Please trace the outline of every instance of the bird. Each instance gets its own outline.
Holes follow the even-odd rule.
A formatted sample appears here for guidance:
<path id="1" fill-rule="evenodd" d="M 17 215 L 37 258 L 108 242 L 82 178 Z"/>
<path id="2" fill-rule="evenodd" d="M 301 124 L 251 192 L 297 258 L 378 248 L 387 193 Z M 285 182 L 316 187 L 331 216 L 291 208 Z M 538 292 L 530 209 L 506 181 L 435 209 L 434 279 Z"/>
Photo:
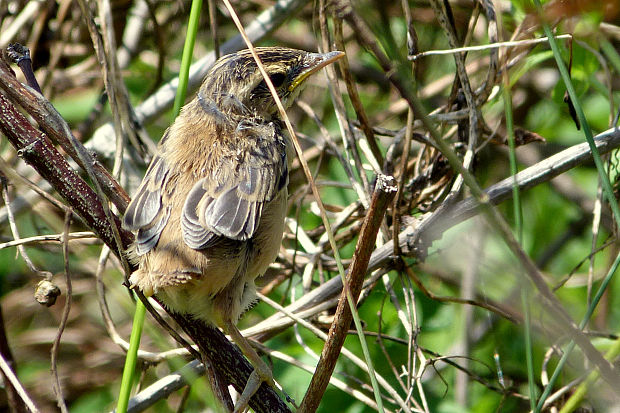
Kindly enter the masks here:
<path id="1" fill-rule="evenodd" d="M 274 99 L 250 51 L 246 49 L 221 57 L 208 71 L 195 97 L 182 108 L 178 116 L 164 133 L 144 177 L 123 218 L 123 227 L 135 233 L 135 239 L 127 252 L 128 257 L 139 268 L 130 275 L 130 286 L 141 290 L 146 297 L 154 295 L 172 311 L 193 316 L 220 328 L 232 338 L 255 368 L 235 406 L 235 411 L 243 411 L 262 382 L 274 385 L 272 372 L 236 327 L 239 318 L 256 300 L 256 280 L 276 258 L 282 241 L 287 204 L 288 171 L 294 152 Z M 256 47 L 255 51 L 285 108 L 289 107 L 301 91 L 309 76 L 344 56 L 343 52 L 316 53 L 282 47 Z"/>

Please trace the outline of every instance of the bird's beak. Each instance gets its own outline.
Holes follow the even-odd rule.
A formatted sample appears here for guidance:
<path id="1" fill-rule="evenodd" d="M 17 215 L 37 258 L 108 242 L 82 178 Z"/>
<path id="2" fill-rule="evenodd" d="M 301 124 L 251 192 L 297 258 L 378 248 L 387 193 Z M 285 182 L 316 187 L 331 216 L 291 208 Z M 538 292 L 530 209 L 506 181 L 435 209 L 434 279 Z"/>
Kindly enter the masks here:
<path id="1" fill-rule="evenodd" d="M 327 65 L 345 56 L 345 53 L 340 51 L 333 51 L 326 53 L 310 53 L 306 60 L 305 66 L 299 74 L 293 81 L 289 87 L 289 92 L 291 92 L 304 82 L 308 77 Z"/>

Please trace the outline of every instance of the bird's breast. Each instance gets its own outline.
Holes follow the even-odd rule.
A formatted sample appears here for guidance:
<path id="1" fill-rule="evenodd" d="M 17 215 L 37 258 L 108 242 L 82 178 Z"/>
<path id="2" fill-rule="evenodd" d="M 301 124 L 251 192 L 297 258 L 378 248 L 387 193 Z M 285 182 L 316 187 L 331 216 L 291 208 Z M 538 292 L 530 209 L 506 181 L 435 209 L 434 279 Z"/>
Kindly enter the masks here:
<path id="1" fill-rule="evenodd" d="M 274 199 L 265 205 L 262 212 L 260 222 L 256 232 L 254 236 L 251 240 L 252 250 L 248 271 L 253 279 L 264 274 L 269 266 L 277 257 L 282 240 L 287 203 L 288 192 L 285 186 Z"/>

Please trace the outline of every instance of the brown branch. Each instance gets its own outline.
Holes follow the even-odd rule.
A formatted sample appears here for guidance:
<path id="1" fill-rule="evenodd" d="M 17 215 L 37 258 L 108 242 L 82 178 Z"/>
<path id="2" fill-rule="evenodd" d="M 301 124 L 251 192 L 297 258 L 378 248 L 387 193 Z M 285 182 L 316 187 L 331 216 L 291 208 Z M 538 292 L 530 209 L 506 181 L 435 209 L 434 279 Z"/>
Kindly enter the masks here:
<path id="1" fill-rule="evenodd" d="M 346 288 L 349 289 L 352 299 L 356 302 L 361 291 L 364 278 L 375 243 L 377 233 L 381 225 L 385 213 L 397 189 L 392 183 L 394 178 L 379 174 L 368 211 L 364 221 L 352 260 L 348 270 L 346 287 L 341 293 L 337 308 L 329 333 L 314 375 L 304 398 L 298 410 L 299 413 L 314 412 L 318 407 L 334 369 L 352 321 L 352 315 L 347 298 Z"/>
<path id="2" fill-rule="evenodd" d="M 83 219 L 84 223 L 96 233 L 98 237 L 114 251 L 118 253 L 112 230 L 107 221 L 105 213 L 97 195 L 92 189 L 71 167 L 65 159 L 53 145 L 47 135 L 36 129 L 13 105 L 4 93 L 0 93 L 0 130 L 8 139 L 17 151 L 19 156 L 35 169 L 75 210 L 78 215 Z M 120 222 L 116 216 L 114 220 L 121 235 L 124 250 L 133 240 L 133 235 L 120 227 Z"/>
<path id="3" fill-rule="evenodd" d="M 240 393 L 244 390 L 247 381 L 254 368 L 245 358 L 239 349 L 230 342 L 220 330 L 209 326 L 197 319 L 193 319 L 188 316 L 169 312 L 186 333 L 191 337 L 198 346 L 201 352 L 212 362 L 212 366 L 217 375 L 224 378 Z M 290 413 L 290 409 L 272 388 L 263 383 L 250 401 L 249 406 L 257 412 Z"/>
<path id="4" fill-rule="evenodd" d="M 120 211 L 124 212 L 129 202 L 130 198 L 124 190 L 106 169 L 82 146 L 78 155 L 78 148 L 74 147 L 74 143 L 81 145 L 76 139 L 70 137 L 71 132 L 66 122 L 47 99 L 32 89 L 24 85 L 17 80 L 8 66 L 3 61 L 0 65 L 0 89 L 5 93 L 8 100 L 24 109 L 38 124 L 42 131 L 59 144 L 67 154 L 85 170 L 87 170 L 81 159 L 80 154 L 86 157 L 86 161 L 94 168 L 95 177 L 101 186 L 103 191 Z"/>

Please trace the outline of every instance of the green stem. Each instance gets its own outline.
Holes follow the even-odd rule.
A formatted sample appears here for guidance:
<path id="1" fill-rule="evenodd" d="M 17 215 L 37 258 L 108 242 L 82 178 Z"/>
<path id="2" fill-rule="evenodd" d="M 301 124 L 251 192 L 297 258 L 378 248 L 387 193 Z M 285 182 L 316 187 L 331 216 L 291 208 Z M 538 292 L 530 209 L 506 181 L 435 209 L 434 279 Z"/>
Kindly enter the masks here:
<path id="1" fill-rule="evenodd" d="M 516 178 L 518 171 L 518 167 L 516 157 L 516 147 L 514 133 L 514 123 L 513 116 L 512 97 L 510 89 L 510 82 L 508 72 L 504 70 L 502 94 L 504 105 L 505 116 L 507 135 L 509 147 L 509 158 L 511 174 L 513 178 L 513 212 L 518 241 L 522 246 L 523 240 L 523 219 L 519 188 Z M 524 335 L 528 381 L 530 408 L 536 413 L 536 391 L 534 370 L 533 363 L 533 353 L 531 333 L 531 318 L 529 304 L 529 292 L 528 288 L 521 288 L 521 298 L 524 315 Z"/>
<path id="2" fill-rule="evenodd" d="M 132 330 L 128 352 L 126 357 L 117 406 L 117 413 L 126 413 L 133 382 L 138 351 L 145 317 L 146 309 L 141 301 L 137 300 L 136 305 Z M 189 73 L 200 15 L 202 4 L 202 0 L 193 0 L 192 3 L 183 53 L 179 78 L 179 85 L 177 89 L 174 106 L 174 117 L 177 116 L 184 101 L 186 96 Z"/>
<path id="3" fill-rule="evenodd" d="M 592 153 L 594 162 L 600 177 L 604 193 L 609 203 L 617 223 L 620 222 L 620 207 L 616 199 L 604 165 L 594 141 L 593 134 L 582 107 L 579 102 L 577 93 L 572 83 L 570 75 L 561 55 L 557 42 L 548 24 L 543 23 L 543 28 L 548 39 L 558 68 L 583 130 L 584 135 Z M 542 15 L 540 0 L 533 0 L 538 10 L 540 15 Z"/>
<path id="4" fill-rule="evenodd" d="M 194 45 L 200 18 L 200 16 L 202 5 L 202 0 L 193 0 L 192 2 L 186 37 L 181 64 L 181 70 L 179 74 L 179 81 L 174 103 L 173 116 L 176 117 L 184 103 L 186 97 L 189 74 L 189 68 L 193 54 Z"/>
<path id="5" fill-rule="evenodd" d="M 142 302 L 138 300 L 135 311 L 132 330 L 129 347 L 126 358 L 122 377 L 121 384 L 117 406 L 116 413 L 126 413 L 127 411 L 128 403 L 135 374 L 135 370 L 137 362 L 137 356 L 145 317 L 146 309 Z"/>
<path id="6" fill-rule="evenodd" d="M 620 263 L 620 254 L 618 254 L 612 266 L 603 280 L 584 317 L 579 325 L 580 329 L 584 328 L 590 319 L 596 307 L 600 301 L 607 287 L 611 281 Z M 568 358 L 575 346 L 574 341 L 570 341 L 561 358 L 553 374 L 543 392 L 536 407 L 537 411 L 542 410 L 544 403 L 550 394 L 557 379 L 567 361 Z M 590 377 L 599 377 L 598 372 L 594 370 L 595 376 L 590 375 L 587 381 L 580 386 L 588 385 Z M 620 340 L 616 340 L 614 348 L 618 348 L 620 345 Z M 607 360 L 611 360 L 612 359 L 606 356 Z"/>
<path id="7" fill-rule="evenodd" d="M 588 390 L 600 376 L 599 370 L 593 370 L 588 376 L 584 382 L 580 384 L 576 390 L 565 404 L 560 411 L 560 413 L 570 413 L 574 411 L 578 408 L 582 401 L 588 395 Z M 614 344 L 605 355 L 605 359 L 611 360 L 615 359 L 620 353 L 620 340 L 616 340 Z"/>
<path id="8" fill-rule="evenodd" d="M 583 133 L 592 153 L 594 162 L 601 180 L 603 191 L 605 196 L 609 202 L 610 207 L 617 222 L 620 222 L 620 208 L 615 198 L 614 193 L 602 160 L 594 142 L 592 131 L 588 122 L 573 85 L 567 68 L 564 62 L 558 45 L 548 24 L 543 23 L 543 29 L 547 37 L 559 71 L 563 80 L 570 98 L 575 109 L 576 114 L 583 129 Z M 537 409 L 541 409 L 546 399 L 550 393 L 565 363 L 567 358 L 575 344 L 571 341 L 540 398 L 537 405 Z M 614 264 L 601 285 L 595 298 L 588 308 L 586 315 L 579 327 L 584 328 L 613 275 L 620 259 L 619 255 Z M 539 0 L 533 0 L 534 3 L 540 16 L 542 16 L 542 7 Z"/>

